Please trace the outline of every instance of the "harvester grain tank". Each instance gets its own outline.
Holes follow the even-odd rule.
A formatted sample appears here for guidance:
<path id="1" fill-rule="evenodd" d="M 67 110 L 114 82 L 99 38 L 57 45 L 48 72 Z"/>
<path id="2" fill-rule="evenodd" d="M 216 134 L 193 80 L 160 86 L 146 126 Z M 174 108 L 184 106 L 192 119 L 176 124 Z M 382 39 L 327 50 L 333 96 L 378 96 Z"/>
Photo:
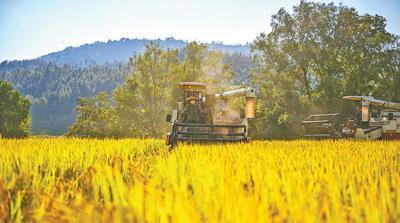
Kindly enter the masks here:
<path id="1" fill-rule="evenodd" d="M 182 101 L 177 103 L 177 108 L 172 111 L 172 115 L 167 115 L 166 120 L 171 123 L 171 130 L 166 137 L 166 145 L 173 146 L 179 142 L 187 141 L 192 142 L 245 142 L 249 141 L 248 130 L 249 129 L 248 120 L 255 117 L 255 91 L 251 88 L 243 88 L 216 94 L 205 94 L 206 84 L 199 82 L 180 82 L 179 85 L 183 92 Z M 236 110 L 231 107 L 229 103 L 231 100 L 240 97 L 245 98 L 245 110 Z"/>

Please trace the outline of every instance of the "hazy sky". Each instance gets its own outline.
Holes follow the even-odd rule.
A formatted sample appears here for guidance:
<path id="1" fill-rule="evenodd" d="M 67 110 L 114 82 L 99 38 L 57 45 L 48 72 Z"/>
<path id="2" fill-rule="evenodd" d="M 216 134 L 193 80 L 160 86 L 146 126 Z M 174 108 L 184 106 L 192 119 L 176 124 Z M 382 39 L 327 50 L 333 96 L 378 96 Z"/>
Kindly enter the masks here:
<path id="1" fill-rule="evenodd" d="M 82 44 L 97 41 L 115 40 L 123 37 L 134 38 L 158 38 L 173 37 L 185 40 L 196 40 L 208 42 L 215 40 L 227 43 L 243 43 L 252 42 L 259 33 L 270 31 L 270 17 L 281 7 L 291 10 L 292 6 L 298 4 L 299 0 L 196 0 L 170 0 L 164 1 L 146 0 L 31 0 L 0 0 L 0 60 L 23 59 L 34 58 L 52 52 L 61 50 L 68 46 L 78 46 Z M 346 5 L 355 7 L 362 14 L 366 13 L 383 15 L 387 20 L 387 29 L 393 33 L 400 34 L 400 1 L 394 0 L 345 0 L 336 2 L 342 2 Z"/>

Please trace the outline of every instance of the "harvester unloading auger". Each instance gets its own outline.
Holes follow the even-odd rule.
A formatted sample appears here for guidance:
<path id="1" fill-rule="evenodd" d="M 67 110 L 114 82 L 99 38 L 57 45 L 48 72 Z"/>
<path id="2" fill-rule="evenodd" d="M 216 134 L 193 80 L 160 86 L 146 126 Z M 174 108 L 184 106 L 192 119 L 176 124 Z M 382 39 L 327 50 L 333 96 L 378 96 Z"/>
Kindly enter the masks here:
<path id="1" fill-rule="evenodd" d="M 178 84 L 183 91 L 183 101 L 177 103 L 177 109 L 174 109 L 172 114 L 167 115 L 166 121 L 172 123 L 172 131 L 166 135 L 166 144 L 172 147 L 177 143 L 186 141 L 193 142 L 246 142 L 250 140 L 248 133 L 248 119 L 254 118 L 255 114 L 255 91 L 251 88 L 243 88 L 218 94 L 205 94 L 206 84 L 198 82 L 182 82 Z M 235 111 L 229 106 L 228 102 L 232 99 L 239 97 L 245 97 L 245 110 Z"/>
<path id="2" fill-rule="evenodd" d="M 369 139 L 400 139 L 400 103 L 386 101 L 367 96 L 344 96 L 343 99 L 361 102 L 361 113 L 355 117 L 349 118 L 346 122 L 341 124 L 338 120 L 337 117 L 340 113 L 324 114 L 313 114 L 307 117 L 302 123 L 306 132 L 305 136 L 313 138 L 340 138 L 344 137 L 348 138 Z M 372 106 L 381 110 L 377 117 L 372 117 L 370 110 L 371 105 Z"/>

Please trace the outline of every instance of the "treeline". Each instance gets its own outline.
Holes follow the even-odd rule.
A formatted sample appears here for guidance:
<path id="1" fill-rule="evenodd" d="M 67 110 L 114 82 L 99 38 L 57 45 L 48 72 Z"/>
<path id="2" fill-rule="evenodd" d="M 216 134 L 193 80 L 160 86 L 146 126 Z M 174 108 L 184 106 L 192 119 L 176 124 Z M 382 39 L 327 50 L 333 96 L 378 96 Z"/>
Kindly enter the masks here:
<path id="1" fill-rule="evenodd" d="M 119 40 L 111 40 L 104 42 L 96 41 L 95 43 L 87 44 L 77 47 L 68 47 L 62 51 L 52 53 L 43 56 L 38 59 L 60 65 L 67 64 L 77 64 L 83 66 L 94 63 L 98 64 L 107 63 L 121 63 L 119 62 L 127 63 L 130 57 L 134 54 L 140 54 L 144 52 L 147 46 L 151 42 L 159 44 L 164 49 L 183 49 L 186 45 L 188 41 L 178 40 L 171 37 L 164 39 L 134 39 L 122 38 Z M 235 53 L 240 53 L 248 56 L 250 52 L 249 45 L 229 45 L 216 42 L 213 42 L 206 45 L 209 50 L 225 52 L 230 54 Z"/>

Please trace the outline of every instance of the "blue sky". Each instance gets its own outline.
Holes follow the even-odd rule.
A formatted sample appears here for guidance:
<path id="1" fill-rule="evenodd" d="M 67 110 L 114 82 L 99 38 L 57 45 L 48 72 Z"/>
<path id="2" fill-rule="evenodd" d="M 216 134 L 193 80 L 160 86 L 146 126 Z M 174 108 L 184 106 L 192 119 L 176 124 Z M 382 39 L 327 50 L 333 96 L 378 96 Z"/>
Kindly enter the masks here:
<path id="1" fill-rule="evenodd" d="M 196 40 L 205 42 L 220 41 L 227 43 L 242 43 L 252 42 L 259 33 L 270 31 L 270 17 L 281 7 L 291 10 L 292 6 L 298 4 L 300 0 L 283 0 L 277 1 L 245 0 L 170 0 L 166 1 L 146 0 L 25 0 L 0 0 L 0 60 L 27 59 L 34 58 L 52 52 L 61 50 L 68 46 L 76 46 L 97 41 L 115 40 L 123 37 L 134 38 L 160 38 L 173 37 L 185 40 Z M 384 16 L 387 20 L 387 29 L 393 33 L 400 34 L 400 1 L 394 0 L 344 0 L 335 2 L 342 2 L 346 5 L 354 7 L 361 13 L 378 14 Z"/>

